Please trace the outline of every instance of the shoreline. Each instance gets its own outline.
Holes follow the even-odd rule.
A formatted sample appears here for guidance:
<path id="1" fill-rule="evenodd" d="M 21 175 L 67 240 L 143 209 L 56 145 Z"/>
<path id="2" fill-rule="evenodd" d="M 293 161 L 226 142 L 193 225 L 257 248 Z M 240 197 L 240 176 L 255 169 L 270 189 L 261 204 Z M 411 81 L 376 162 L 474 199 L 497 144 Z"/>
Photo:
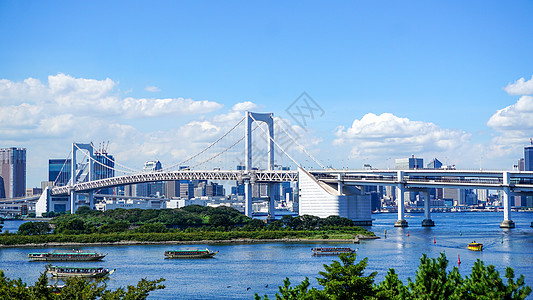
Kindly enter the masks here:
<path id="1" fill-rule="evenodd" d="M 291 239 L 287 238 L 281 239 L 244 239 L 222 240 L 211 240 L 189 241 L 130 241 L 108 242 L 86 243 L 51 243 L 29 244 L 5 245 L 0 245 L 0 248 L 32 248 L 55 247 L 61 247 L 96 246 L 118 246 L 141 245 L 180 245 L 203 244 L 238 244 L 265 243 L 278 242 L 295 243 L 310 242 L 308 243 L 316 242 L 345 243 L 356 244 L 363 240 L 367 240 L 380 239 L 376 236 L 359 236 L 354 239 Z"/>

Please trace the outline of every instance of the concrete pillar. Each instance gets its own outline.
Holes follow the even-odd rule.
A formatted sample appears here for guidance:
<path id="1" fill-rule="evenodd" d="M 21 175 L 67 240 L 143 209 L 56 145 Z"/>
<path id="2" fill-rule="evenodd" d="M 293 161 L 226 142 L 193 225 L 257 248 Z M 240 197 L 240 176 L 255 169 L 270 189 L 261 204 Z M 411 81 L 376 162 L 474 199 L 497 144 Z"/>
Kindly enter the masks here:
<path id="1" fill-rule="evenodd" d="M 75 189 L 71 189 L 70 194 L 70 202 L 71 214 L 74 214 L 76 210 L 76 200 L 77 196 L 75 191 L 73 190 Z"/>
<path id="2" fill-rule="evenodd" d="M 422 226 L 425 227 L 430 227 L 435 226 L 434 222 L 431 218 L 430 209 L 431 211 L 430 204 L 430 197 L 428 189 L 420 193 L 424 195 L 424 219 L 422 222 Z"/>
<path id="3" fill-rule="evenodd" d="M 89 197 L 89 205 L 90 209 L 95 209 L 94 198 L 94 191 L 89 191 L 88 195 Z"/>
<path id="4" fill-rule="evenodd" d="M 252 185 L 249 181 L 245 182 L 245 215 L 249 217 L 252 217 Z"/>
<path id="5" fill-rule="evenodd" d="M 501 228 L 515 228 L 515 224 L 511 219 L 511 214 L 510 193 L 510 173 L 508 172 L 503 172 L 503 193 L 504 214 L 504 219 L 502 223 L 500 225 Z"/>
<path id="6" fill-rule="evenodd" d="M 408 227 L 408 223 L 407 222 L 404 218 L 404 201 L 405 187 L 403 183 L 403 171 L 398 171 L 397 174 L 397 180 L 399 183 L 396 188 L 397 195 L 398 219 L 393 226 L 397 227 Z"/>
<path id="7" fill-rule="evenodd" d="M 275 220 L 275 202 L 273 190 L 275 184 L 269 182 L 267 188 L 269 200 L 268 219 L 269 220 Z"/>
<path id="8" fill-rule="evenodd" d="M 338 194 L 339 196 L 343 195 L 343 178 L 342 174 L 338 174 Z"/>

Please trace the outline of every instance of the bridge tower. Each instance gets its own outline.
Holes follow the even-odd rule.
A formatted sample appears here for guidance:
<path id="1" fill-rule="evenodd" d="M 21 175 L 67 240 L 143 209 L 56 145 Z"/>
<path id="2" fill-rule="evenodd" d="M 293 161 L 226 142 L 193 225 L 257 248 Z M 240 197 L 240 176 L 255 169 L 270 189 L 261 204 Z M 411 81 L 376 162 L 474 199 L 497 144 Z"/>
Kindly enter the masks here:
<path id="1" fill-rule="evenodd" d="M 88 181 L 92 181 L 94 178 L 94 160 L 93 147 L 91 144 L 73 143 L 72 146 L 71 176 L 71 180 L 69 182 L 71 188 L 70 191 L 70 204 L 71 214 L 74 214 L 76 210 L 77 195 L 73 187 L 77 183 L 80 178 L 79 174 L 77 174 L 83 170 L 77 168 L 77 150 L 87 150 L 89 158 Z M 93 191 L 90 191 L 88 195 L 91 209 L 95 208 L 94 207 L 94 198 Z"/>
<path id="2" fill-rule="evenodd" d="M 245 148 L 245 170 L 251 176 L 250 180 L 245 182 L 245 215 L 251 217 L 252 215 L 252 185 L 254 182 L 252 172 L 252 126 L 253 122 L 263 122 L 267 124 L 268 128 L 268 170 L 274 170 L 274 121 L 272 113 L 257 113 L 246 111 Z M 267 191 L 269 199 L 269 206 L 268 215 L 269 219 L 275 217 L 275 201 L 273 198 L 273 183 L 268 183 Z"/>

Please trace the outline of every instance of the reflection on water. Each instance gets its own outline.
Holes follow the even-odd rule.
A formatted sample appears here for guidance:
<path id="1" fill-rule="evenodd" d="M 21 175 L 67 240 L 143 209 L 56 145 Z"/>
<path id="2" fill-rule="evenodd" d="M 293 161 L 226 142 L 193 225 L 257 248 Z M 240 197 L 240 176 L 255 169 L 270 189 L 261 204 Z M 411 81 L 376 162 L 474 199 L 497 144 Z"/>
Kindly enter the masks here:
<path id="1" fill-rule="evenodd" d="M 462 260 L 459 269 L 463 276 L 469 274 L 476 259 L 483 259 L 486 265 L 493 263 L 503 276 L 506 266 L 514 267 L 516 275 L 524 274 L 528 285 L 533 286 L 533 228 L 529 227 L 533 217 L 533 213 L 513 213 L 512 218 L 518 228 L 507 230 L 498 228 L 504 213 L 432 213 L 436 227 L 420 227 L 424 214 L 411 214 L 408 228 L 393 227 L 397 214 L 375 214 L 374 226 L 369 228 L 382 238 L 375 240 L 363 241 L 359 244 L 293 243 L 233 244 L 202 244 L 187 246 L 206 248 L 220 252 L 212 259 L 165 259 L 163 254 L 165 250 L 180 248 L 176 245 L 94 246 L 78 248 L 109 253 L 102 262 L 61 263 L 66 265 L 87 266 L 98 266 L 118 269 L 108 280 L 108 288 L 114 288 L 134 284 L 142 278 L 155 279 L 164 276 L 166 289 L 152 292 L 150 299 L 252 299 L 254 293 L 267 294 L 271 300 L 286 276 L 294 285 L 309 277 L 312 286 L 319 287 L 315 279 L 325 264 L 331 263 L 337 257 L 325 256 L 313 257 L 310 248 L 324 246 L 349 246 L 357 249 L 358 258 L 368 257 L 368 265 L 365 274 L 378 270 L 377 281 L 382 281 L 389 268 L 394 268 L 405 283 L 408 277 L 414 278 L 422 252 L 437 258 L 442 251 L 450 261 L 449 267 L 457 266 L 458 256 Z M 46 262 L 28 262 L 27 253 L 41 250 L 51 251 L 57 248 L 0 248 L 0 266 L 10 278 L 21 278 L 32 285 L 46 266 Z M 484 251 L 469 251 L 466 247 L 473 239 L 484 244 Z"/>

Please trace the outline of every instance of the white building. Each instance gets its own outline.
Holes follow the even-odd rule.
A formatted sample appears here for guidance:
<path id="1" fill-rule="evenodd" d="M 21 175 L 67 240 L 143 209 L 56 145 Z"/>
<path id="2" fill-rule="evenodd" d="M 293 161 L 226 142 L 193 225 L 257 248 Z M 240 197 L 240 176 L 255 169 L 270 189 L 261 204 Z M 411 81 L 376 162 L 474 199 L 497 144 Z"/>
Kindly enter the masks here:
<path id="1" fill-rule="evenodd" d="M 358 189 L 352 186 L 344 186 L 340 194 L 336 185 L 331 185 L 318 181 L 310 174 L 306 170 L 299 169 L 299 186 L 300 190 L 299 201 L 299 215 L 312 215 L 324 218 L 333 215 L 344 217 L 352 220 L 357 224 L 364 225 L 371 224 L 371 200 L 369 195 L 362 195 Z"/>

